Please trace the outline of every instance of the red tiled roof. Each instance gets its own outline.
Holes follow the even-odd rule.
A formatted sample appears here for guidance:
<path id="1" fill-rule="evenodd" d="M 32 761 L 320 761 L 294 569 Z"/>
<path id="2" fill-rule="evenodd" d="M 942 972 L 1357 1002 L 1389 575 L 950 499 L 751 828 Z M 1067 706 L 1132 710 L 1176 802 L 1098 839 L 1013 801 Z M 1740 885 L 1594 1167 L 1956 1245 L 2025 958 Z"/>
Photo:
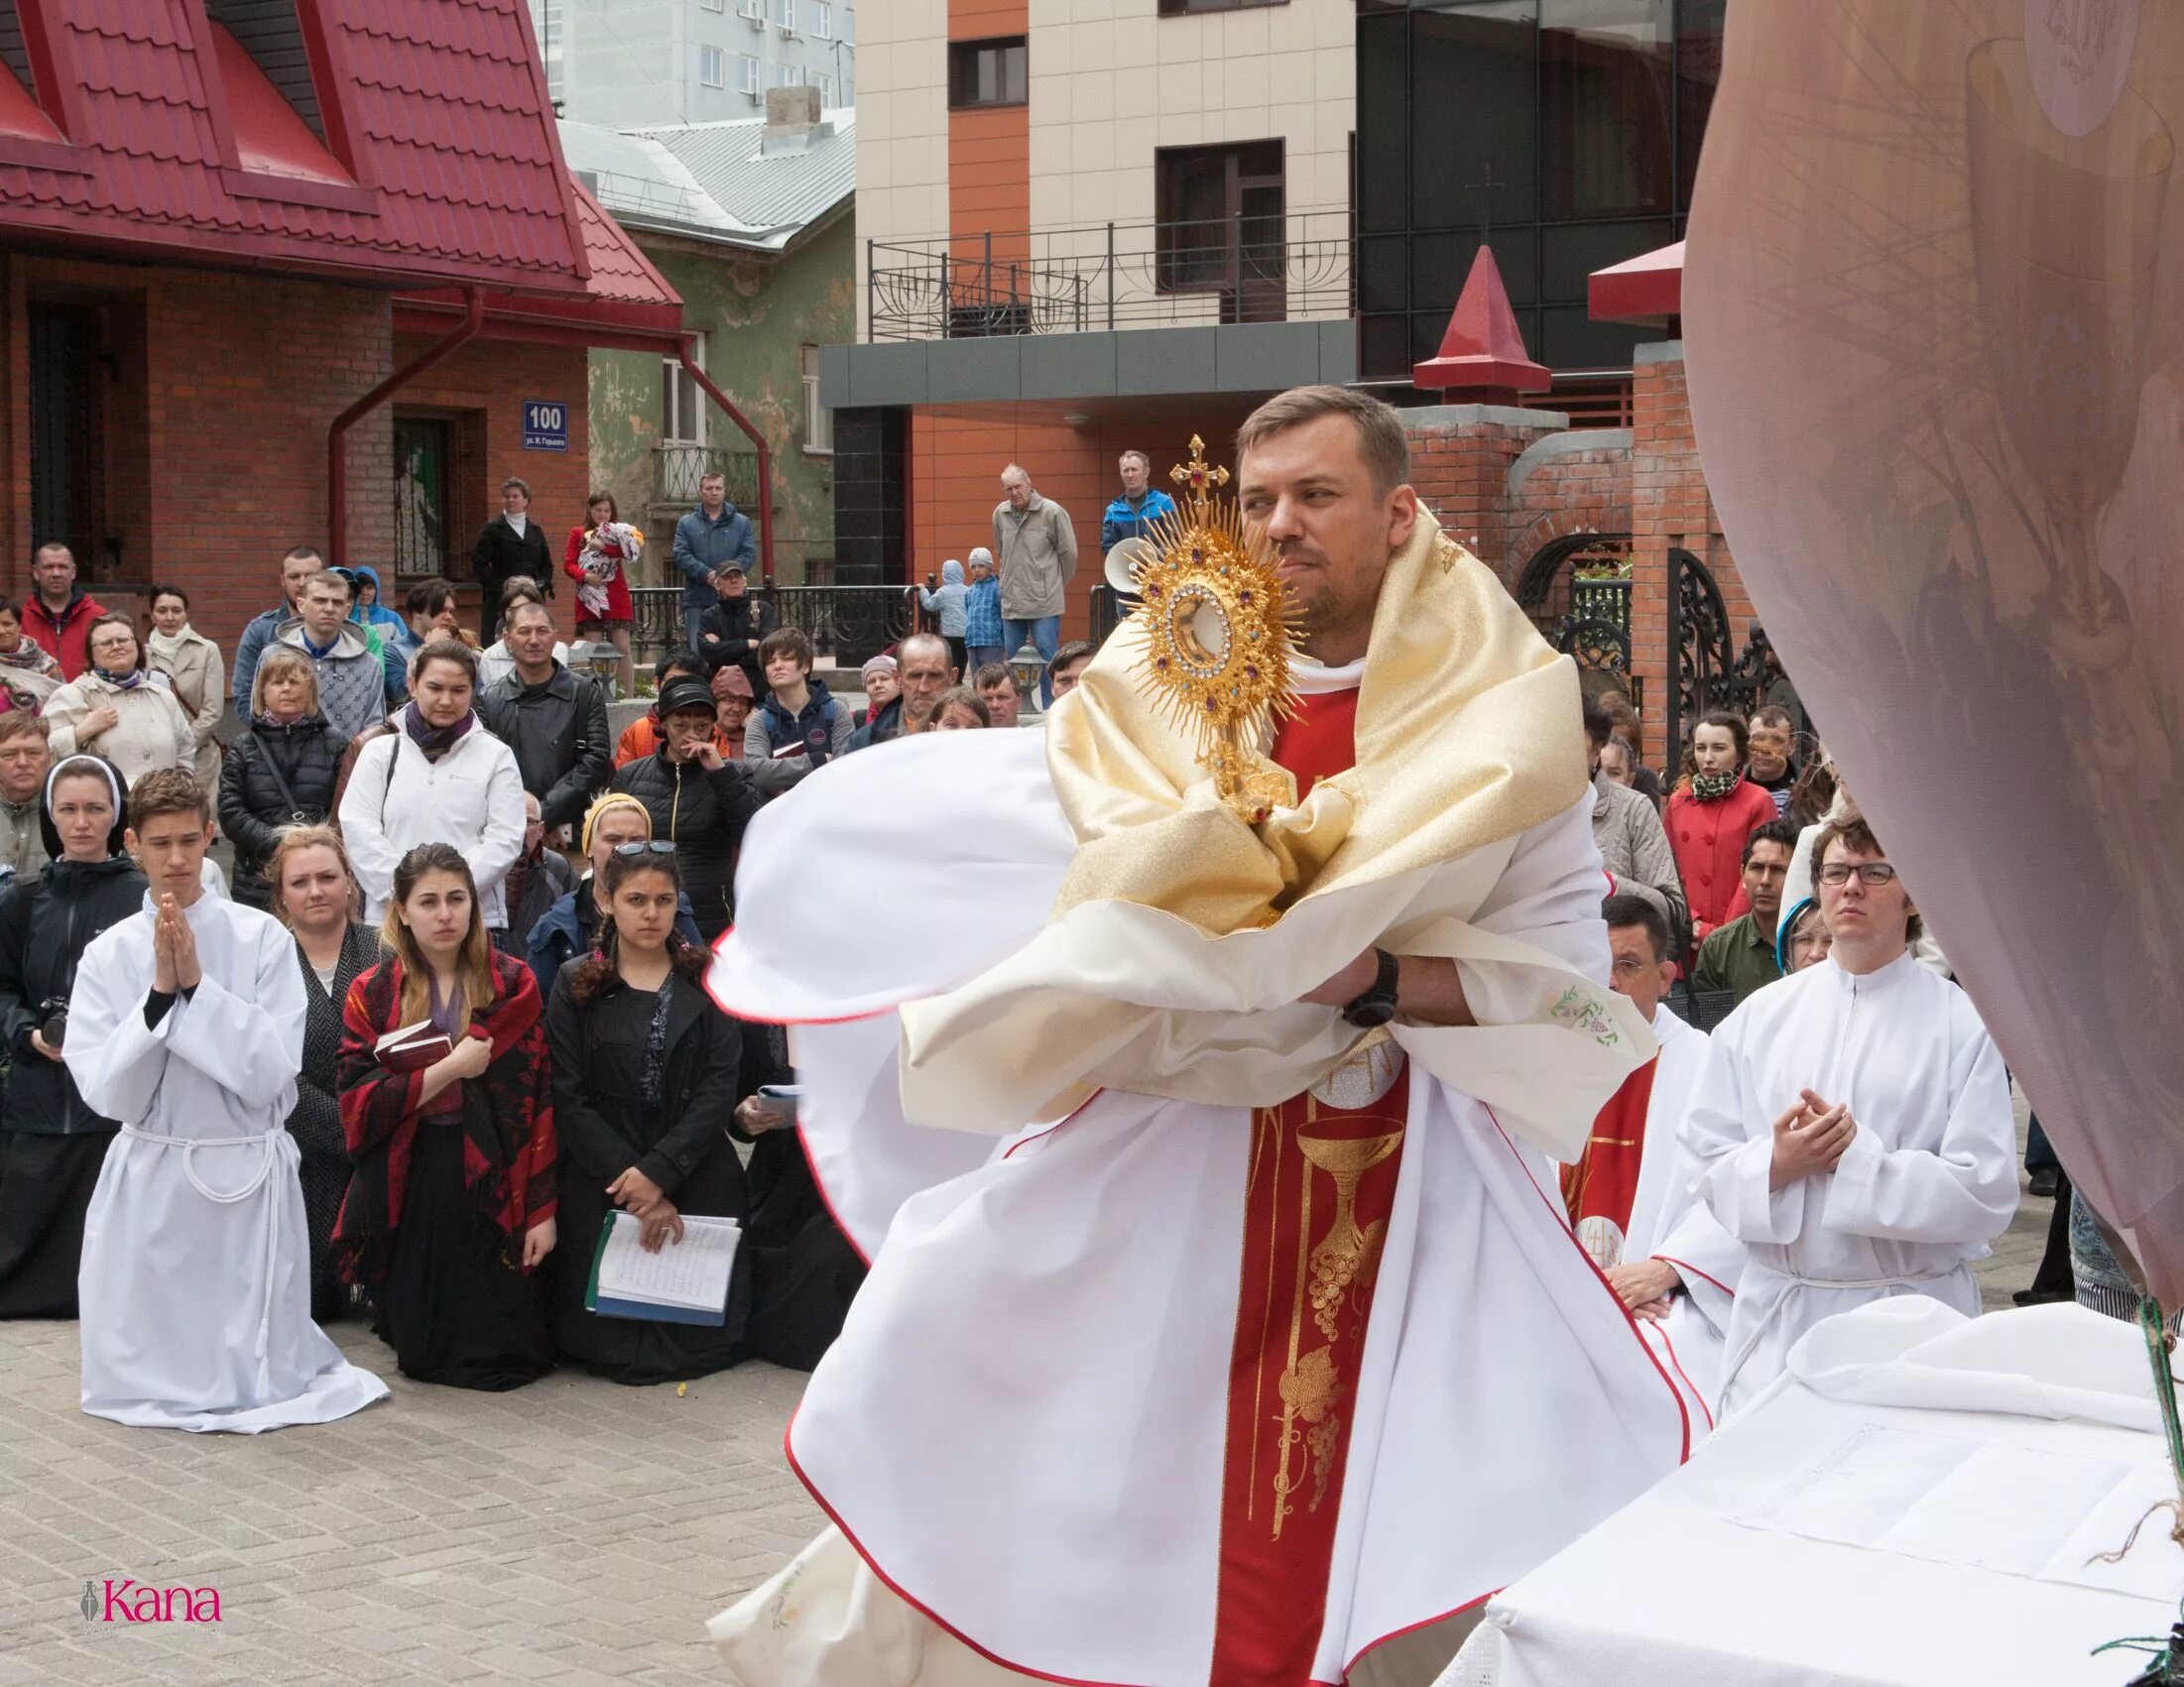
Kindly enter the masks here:
<path id="1" fill-rule="evenodd" d="M 583 296 L 588 262 L 573 189 L 564 168 L 524 0 L 295 0 L 312 54 L 327 145 L 321 145 L 242 49 L 191 0 L 43 0 L 59 89 L 40 88 L 40 103 L 72 147 L 72 158 L 11 135 L 0 105 L 0 228 L 139 250 L 165 248 L 312 270 L 362 270 L 408 282 L 475 281 Z"/>
<path id="2" fill-rule="evenodd" d="M 680 298 L 623 228 L 603 209 L 581 183 L 573 183 L 585 249 L 591 268 L 589 291 L 597 298 L 637 303 L 681 305 Z"/>
<path id="3" fill-rule="evenodd" d="M 681 334 L 682 301 L 628 234 L 580 184 L 571 182 L 590 273 L 584 297 L 547 299 L 496 291 L 486 295 L 486 337 L 631 349 L 670 349 Z M 465 301 L 459 289 L 398 294 L 394 320 L 398 332 L 429 335 L 444 332 L 462 313 Z"/>

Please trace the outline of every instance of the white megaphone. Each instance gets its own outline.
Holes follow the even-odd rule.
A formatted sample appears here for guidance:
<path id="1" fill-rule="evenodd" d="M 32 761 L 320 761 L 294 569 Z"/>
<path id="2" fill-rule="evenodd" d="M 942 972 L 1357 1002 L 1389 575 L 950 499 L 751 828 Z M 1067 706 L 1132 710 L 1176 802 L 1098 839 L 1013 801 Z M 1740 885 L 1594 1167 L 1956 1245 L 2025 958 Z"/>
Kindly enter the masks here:
<path id="1" fill-rule="evenodd" d="M 1115 591 L 1135 598 L 1141 595 L 1138 580 L 1138 571 L 1158 558 L 1159 549 L 1147 539 L 1133 537 L 1121 541 L 1105 554 L 1104 567 L 1107 582 Z"/>

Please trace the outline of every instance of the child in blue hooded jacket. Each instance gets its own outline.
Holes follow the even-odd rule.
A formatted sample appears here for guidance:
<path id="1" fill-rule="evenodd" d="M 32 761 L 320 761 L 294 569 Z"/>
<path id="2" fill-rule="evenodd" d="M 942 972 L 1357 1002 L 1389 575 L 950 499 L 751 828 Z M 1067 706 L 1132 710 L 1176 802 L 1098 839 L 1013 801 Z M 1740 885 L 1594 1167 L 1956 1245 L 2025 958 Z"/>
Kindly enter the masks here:
<path id="1" fill-rule="evenodd" d="M 962 561 L 948 558 L 941 570 L 941 583 L 936 590 L 929 586 L 920 589 L 920 600 L 926 613 L 937 615 L 940 635 L 948 645 L 952 662 L 959 677 L 966 675 L 966 599 L 968 594 Z"/>

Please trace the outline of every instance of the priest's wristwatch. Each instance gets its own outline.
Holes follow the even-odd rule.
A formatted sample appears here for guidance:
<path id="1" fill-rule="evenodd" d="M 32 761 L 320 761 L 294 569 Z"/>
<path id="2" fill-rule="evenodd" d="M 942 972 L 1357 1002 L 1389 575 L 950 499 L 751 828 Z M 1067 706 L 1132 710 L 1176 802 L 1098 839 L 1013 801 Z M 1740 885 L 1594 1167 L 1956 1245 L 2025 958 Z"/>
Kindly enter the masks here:
<path id="1" fill-rule="evenodd" d="M 1377 1028 L 1395 1020 L 1397 1010 L 1398 963 L 1396 957 L 1376 947 L 1378 970 L 1374 984 L 1349 1003 L 1342 1011 L 1342 1018 L 1351 1024 L 1363 1028 Z"/>

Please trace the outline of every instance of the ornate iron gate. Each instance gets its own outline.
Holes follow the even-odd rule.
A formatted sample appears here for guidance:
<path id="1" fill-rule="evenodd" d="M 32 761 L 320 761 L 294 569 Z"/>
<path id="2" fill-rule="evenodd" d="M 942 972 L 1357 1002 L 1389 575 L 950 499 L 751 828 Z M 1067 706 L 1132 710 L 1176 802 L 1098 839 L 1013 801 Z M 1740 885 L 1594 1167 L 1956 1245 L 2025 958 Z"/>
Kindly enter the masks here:
<path id="1" fill-rule="evenodd" d="M 1666 745 L 1671 767 L 1679 764 L 1688 730 L 1709 710 L 1737 707 L 1740 691 L 1730 620 L 1722 593 L 1706 565 L 1693 553 L 1677 546 L 1669 551 L 1668 610 L 1668 667 Z"/>
<path id="2" fill-rule="evenodd" d="M 1542 635 L 1560 652 L 1573 656 L 1580 668 L 1616 674 L 1618 683 L 1640 706 L 1632 669 L 1630 536 L 1586 532 L 1551 541 L 1530 558 L 1518 579 L 1516 599 Z"/>

